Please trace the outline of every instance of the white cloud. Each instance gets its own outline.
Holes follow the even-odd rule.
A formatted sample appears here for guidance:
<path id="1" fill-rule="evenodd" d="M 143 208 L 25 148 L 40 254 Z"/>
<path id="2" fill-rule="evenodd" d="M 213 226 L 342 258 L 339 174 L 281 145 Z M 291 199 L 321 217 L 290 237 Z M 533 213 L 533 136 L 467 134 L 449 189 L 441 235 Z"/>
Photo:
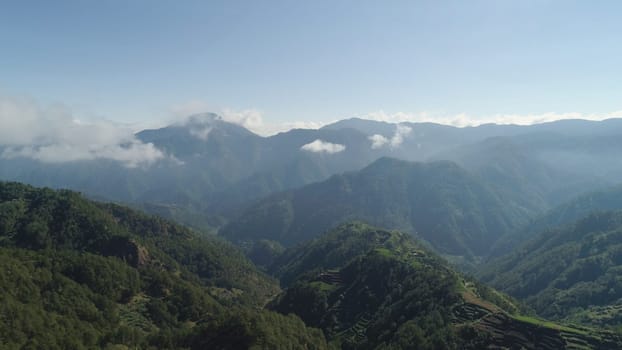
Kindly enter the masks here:
<path id="1" fill-rule="evenodd" d="M 391 147 L 395 148 L 396 147 L 400 146 L 403 142 L 404 138 L 411 133 L 412 129 L 411 127 L 404 125 L 399 124 L 396 126 L 396 130 L 394 135 L 391 140 Z"/>
<path id="2" fill-rule="evenodd" d="M 387 113 L 383 111 L 378 111 L 361 116 L 361 118 L 392 123 L 415 122 L 428 122 L 454 126 L 459 127 L 476 126 L 489 123 L 500 124 L 530 125 L 566 119 L 580 119 L 598 121 L 611 118 L 622 117 L 622 111 L 598 114 L 590 114 L 575 112 L 559 113 L 555 112 L 526 114 L 498 114 L 478 116 L 463 113 L 451 115 L 439 113 L 424 112 L 414 113 L 399 112 L 395 113 Z"/>
<path id="3" fill-rule="evenodd" d="M 212 128 L 210 127 L 199 127 L 190 130 L 190 134 L 204 141 L 208 139 L 209 134 L 212 130 Z"/>
<path id="4" fill-rule="evenodd" d="M 179 121 L 183 121 L 190 116 L 207 112 L 211 108 L 208 104 L 203 101 L 199 100 L 190 100 L 183 103 L 174 105 L 169 108 L 169 111 L 173 118 Z"/>
<path id="5" fill-rule="evenodd" d="M 255 109 L 250 109 L 242 110 L 238 111 L 226 108 L 222 110 L 221 115 L 223 119 L 228 122 L 240 125 L 252 131 L 257 133 L 261 133 L 265 127 L 263 120 L 262 113 Z"/>
<path id="6" fill-rule="evenodd" d="M 454 126 L 459 127 L 476 126 L 489 123 L 504 124 L 529 125 L 565 119 L 603 120 L 609 118 L 622 117 L 622 111 L 599 114 L 589 114 L 573 112 L 564 113 L 550 112 L 549 113 L 473 115 L 465 113 L 453 114 L 426 111 L 413 113 L 405 112 L 388 113 L 382 110 L 358 116 L 361 118 L 398 124 L 408 122 L 418 123 L 427 122 Z M 191 100 L 185 103 L 173 106 L 170 110 L 177 120 L 184 119 L 191 115 L 213 111 L 222 116 L 223 120 L 240 125 L 261 136 L 268 136 L 298 128 L 305 129 L 318 129 L 337 120 L 327 122 L 315 121 L 273 122 L 266 121 L 262 112 L 255 108 L 240 110 L 236 110 L 229 108 L 218 108 L 210 105 L 200 100 Z M 372 135 L 372 148 L 384 147 L 387 143 L 393 147 L 399 146 L 408 133 L 403 130 L 401 134 L 396 134 L 389 139 L 381 135 Z"/>
<path id="7" fill-rule="evenodd" d="M 189 133 L 193 136 L 201 140 L 206 141 L 208 140 L 210 134 L 213 129 L 212 121 L 217 120 L 222 120 L 221 116 L 211 113 L 200 113 L 198 114 L 194 114 L 185 117 L 172 124 L 173 125 L 183 126 L 189 128 Z"/>
<path id="8" fill-rule="evenodd" d="M 393 136 L 389 139 L 382 135 L 378 134 L 373 135 L 368 138 L 372 143 L 372 149 L 377 149 L 384 146 L 388 144 L 393 148 L 399 147 L 403 142 L 405 137 L 411 133 L 412 128 L 408 126 L 397 123 L 395 132 Z"/>
<path id="9" fill-rule="evenodd" d="M 264 135 L 266 130 L 266 126 L 263 121 L 262 113 L 258 110 L 254 109 L 236 110 L 229 108 L 217 108 L 211 107 L 206 103 L 200 100 L 192 100 L 185 103 L 173 106 L 170 109 L 171 114 L 177 119 L 179 124 L 186 125 L 190 121 L 193 116 L 207 114 L 210 110 L 218 112 L 216 114 L 225 121 L 239 125 L 257 134 Z M 191 131 L 194 136 L 206 140 L 212 128 L 202 128 Z"/>
<path id="10" fill-rule="evenodd" d="M 239 125 L 255 133 L 263 129 L 263 123 L 261 113 L 255 110 L 234 111 L 229 109 L 225 109 L 219 114 L 205 112 L 184 116 L 179 121 L 173 124 L 182 125 L 188 127 L 191 135 L 204 141 L 208 139 L 209 135 L 213 128 L 212 122 L 215 120 L 220 120 Z"/>
<path id="11" fill-rule="evenodd" d="M 322 152 L 330 154 L 341 152 L 345 150 L 345 145 L 332 143 L 328 142 L 318 139 L 310 143 L 304 145 L 299 149 L 306 151 L 317 153 L 321 153 Z"/>
<path id="12" fill-rule="evenodd" d="M 318 129 L 330 123 L 315 121 L 270 122 L 265 122 L 263 114 L 260 110 L 254 108 L 239 110 L 228 108 L 223 108 L 212 106 L 200 100 L 191 100 L 184 103 L 173 106 L 168 111 L 178 123 L 185 124 L 190 116 L 199 114 L 203 114 L 209 111 L 213 111 L 225 121 L 242 126 L 255 133 L 262 136 L 269 136 L 295 129 Z M 205 132 L 201 129 L 197 134 L 202 134 Z"/>
<path id="13" fill-rule="evenodd" d="M 389 139 L 384 136 L 379 134 L 374 134 L 376 135 L 369 136 L 369 140 L 372 141 L 372 149 L 376 149 L 380 148 L 386 144 L 389 143 Z"/>
<path id="14" fill-rule="evenodd" d="M 295 121 L 293 122 L 273 123 L 264 125 L 262 132 L 257 133 L 263 136 L 269 136 L 277 134 L 282 132 L 286 132 L 293 129 L 318 129 L 330 123 L 323 122 L 305 121 Z"/>
<path id="15" fill-rule="evenodd" d="M 151 144 L 145 144 L 136 139 L 131 128 L 108 121 L 84 121 L 77 118 L 67 107 L 60 105 L 48 107 L 42 107 L 31 99 L 0 96 L 0 145 L 5 146 L 0 158 L 28 157 L 44 162 L 55 163 L 71 161 L 101 159 L 109 159 L 121 162 L 128 167 L 133 167 L 150 164 L 164 157 L 163 153 Z"/>

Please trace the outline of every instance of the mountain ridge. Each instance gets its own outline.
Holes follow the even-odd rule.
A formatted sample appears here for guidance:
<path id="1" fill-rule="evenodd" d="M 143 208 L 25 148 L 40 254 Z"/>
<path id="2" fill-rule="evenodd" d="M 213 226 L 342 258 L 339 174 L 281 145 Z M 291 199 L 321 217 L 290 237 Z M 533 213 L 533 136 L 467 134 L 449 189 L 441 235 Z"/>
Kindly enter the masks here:
<path id="1" fill-rule="evenodd" d="M 609 141 L 599 140 L 599 135 L 618 135 L 622 130 L 618 118 L 600 122 L 582 121 L 560 121 L 530 126 L 484 125 L 476 127 L 460 128 L 431 123 L 398 123 L 379 122 L 360 119 L 345 120 L 317 129 L 296 129 L 266 137 L 255 134 L 240 126 L 212 113 L 203 113 L 160 129 L 149 129 L 138 132 L 136 137 L 162 151 L 166 157 L 146 167 L 129 168 L 118 162 L 104 159 L 63 163 L 43 163 L 27 158 L 0 159 L 0 179 L 26 182 L 36 185 L 79 190 L 91 196 L 132 204 L 140 208 L 154 209 L 158 213 L 194 226 L 204 228 L 217 228 L 237 214 L 247 203 L 271 194 L 324 180 L 334 174 L 361 169 L 380 157 L 387 156 L 414 161 L 429 161 L 492 137 L 513 137 L 517 143 L 529 146 L 525 152 L 533 163 L 548 157 L 565 161 L 544 164 L 563 168 L 563 174 L 580 167 L 586 155 L 608 146 Z M 558 188 L 557 193 L 571 196 L 595 187 L 587 182 L 601 181 L 602 186 L 609 184 L 619 169 L 603 151 L 603 156 L 596 159 L 589 166 L 593 169 L 602 169 L 601 174 L 593 174 L 582 171 L 582 178 L 586 184 L 577 182 L 575 187 Z M 319 149 L 300 149 L 305 145 L 314 142 L 328 142 L 344 148 L 339 152 L 329 153 Z M 586 149 L 568 149 L 564 144 L 586 135 L 594 135 Z M 543 132 L 567 135 L 561 138 L 555 136 L 546 142 L 529 139 L 523 135 Z M 531 206 L 542 208 L 541 193 L 536 192 L 526 198 L 526 211 Z M 541 188 L 546 183 L 538 183 L 539 178 L 529 178 L 531 190 Z M 479 152 L 494 152 L 495 148 L 481 148 Z M 460 161 L 454 157 L 443 156 L 442 159 Z M 208 212 L 208 219 L 197 219 Z M 465 166 L 470 162 L 466 158 L 461 164 Z M 289 174 L 289 169 L 297 169 L 294 174 Z M 476 174 L 481 169 L 468 169 Z M 369 139 L 374 135 L 382 136 L 375 139 Z"/>
<path id="2" fill-rule="evenodd" d="M 275 195 L 252 206 L 240 217 L 240 221 L 234 221 L 223 228 L 222 235 L 232 240 L 257 239 L 266 239 L 278 241 L 287 245 L 302 241 L 339 224 L 354 219 L 364 220 L 379 226 L 404 230 L 430 243 L 441 253 L 460 255 L 465 254 L 482 255 L 490 241 L 500 233 L 524 221 L 526 217 L 515 216 L 518 212 L 506 211 L 495 194 L 477 179 L 452 162 L 444 161 L 429 163 L 408 162 L 386 157 L 378 160 L 360 171 L 336 175 L 323 182 L 309 185 L 296 190 Z M 481 213 L 489 211 L 497 214 L 484 217 Z"/>
<path id="3" fill-rule="evenodd" d="M 308 324 L 323 330 L 329 342 L 343 349 L 480 349 L 485 348 L 570 349 L 581 346 L 588 349 L 616 349 L 622 339 L 613 333 L 596 331 L 586 328 L 576 328 L 555 324 L 520 314 L 520 306 L 510 298 L 459 274 L 441 259 L 419 244 L 409 235 L 377 228 L 358 222 L 344 224 L 307 243 L 289 249 L 273 265 L 273 272 L 286 282 L 284 292 L 268 306 L 280 312 L 297 314 Z"/>

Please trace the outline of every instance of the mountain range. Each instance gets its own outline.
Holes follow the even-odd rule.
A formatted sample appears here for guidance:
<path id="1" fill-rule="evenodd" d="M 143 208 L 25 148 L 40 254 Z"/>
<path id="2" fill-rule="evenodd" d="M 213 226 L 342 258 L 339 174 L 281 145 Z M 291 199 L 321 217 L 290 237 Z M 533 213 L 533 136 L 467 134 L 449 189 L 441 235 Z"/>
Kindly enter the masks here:
<path id="1" fill-rule="evenodd" d="M 622 295 L 622 287 L 620 275 L 620 266 L 622 262 L 622 213 L 618 211 L 592 213 L 568 225 L 546 229 L 510 253 L 492 260 L 483 266 L 480 275 L 481 280 L 511 295 L 523 300 L 540 315 L 549 318 L 594 325 L 602 327 L 619 327 L 622 323 L 621 301 Z"/>
<path id="2" fill-rule="evenodd" d="M 436 251 L 449 255 L 463 255 L 471 258 L 486 255 L 490 244 L 510 229 L 528 221 L 528 217 L 518 207 L 501 201 L 500 197 L 478 178 L 451 162 L 416 163 L 386 158 L 381 158 L 362 170 L 333 176 L 325 181 L 271 196 L 253 205 L 221 230 L 221 235 L 233 241 L 255 241 L 266 239 L 278 242 L 286 246 L 305 241 L 345 221 L 362 220 L 374 225 L 408 232 L 430 244 Z"/>
<path id="3" fill-rule="evenodd" d="M 137 132 L 135 138 L 164 155 L 150 164 L 125 163 L 109 159 L 52 163 L 29 158 L 27 153 L 0 153 L 0 290 L 0 343 L 11 349 L 64 348 L 217 349 L 485 349 L 618 349 L 622 347 L 622 270 L 622 205 L 621 120 L 590 121 L 570 120 L 526 126 L 491 124 L 461 128 L 430 123 L 391 123 L 352 118 L 311 130 L 297 129 L 264 138 L 208 112 L 162 128 Z"/>
<path id="4" fill-rule="evenodd" d="M 128 167 L 116 161 L 101 159 L 60 163 L 46 163 L 24 157 L 0 158 L 0 179 L 25 182 L 35 185 L 78 190 L 94 198 L 129 203 L 139 208 L 177 219 L 194 227 L 219 227 L 237 214 L 252 201 L 274 193 L 324 180 L 333 175 L 361 169 L 377 159 L 384 156 L 413 161 L 452 160 L 477 176 L 481 176 L 503 195 L 522 202 L 525 212 L 531 214 L 549 208 L 577 194 L 620 182 L 616 175 L 622 166 L 616 161 L 617 137 L 622 130 L 622 121 L 615 119 L 598 122 L 570 120 L 528 126 L 494 125 L 461 128 L 429 123 L 404 123 L 396 124 L 358 119 L 343 120 L 316 130 L 295 129 L 269 137 L 261 137 L 238 125 L 227 122 L 215 114 L 207 113 L 189 117 L 184 121 L 160 129 L 144 130 L 136 134 L 137 140 L 152 144 L 167 156 L 149 166 Z"/>
<path id="5" fill-rule="evenodd" d="M 280 277 L 286 288 L 268 307 L 283 314 L 295 313 L 308 325 L 322 329 L 331 344 L 336 344 L 342 349 L 476 349 L 489 348 L 570 349 L 575 347 L 613 349 L 620 346 L 620 338 L 612 333 L 595 331 L 589 328 L 565 327 L 524 315 L 519 304 L 510 298 L 458 273 L 440 258 L 412 239 L 411 235 L 379 229 L 356 222 L 342 225 L 315 239 L 286 251 L 270 268 L 274 275 Z"/>
<path id="6" fill-rule="evenodd" d="M 0 273 L 1 314 L 11 316 L 0 318 L 0 340 L 6 349 L 129 348 L 154 349 L 386 349 L 469 349 L 522 347 L 532 349 L 559 349 L 563 348 L 616 349 L 622 345 L 622 337 L 613 332 L 580 326 L 560 325 L 529 316 L 528 310 L 515 300 L 457 272 L 442 259 L 407 234 L 373 227 L 359 222 L 346 223 L 310 241 L 283 251 L 261 272 L 236 248 L 214 236 L 201 234 L 168 221 L 113 204 L 93 202 L 74 192 L 39 189 L 15 183 L 0 183 L 0 258 L 3 268 Z"/>

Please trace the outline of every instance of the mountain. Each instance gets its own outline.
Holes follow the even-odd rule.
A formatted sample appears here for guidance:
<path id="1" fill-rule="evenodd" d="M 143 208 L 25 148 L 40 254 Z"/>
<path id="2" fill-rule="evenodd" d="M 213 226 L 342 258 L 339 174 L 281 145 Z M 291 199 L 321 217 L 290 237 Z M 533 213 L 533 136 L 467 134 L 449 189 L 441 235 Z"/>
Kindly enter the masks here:
<path id="1" fill-rule="evenodd" d="M 342 349 L 476 349 L 490 348 L 561 349 L 580 347 L 588 349 L 615 349 L 621 345 L 622 338 L 613 333 L 557 325 L 530 317 L 519 315 L 519 306 L 512 300 L 502 294 L 468 279 L 453 270 L 443 261 L 405 234 L 383 230 L 359 223 L 347 223 L 311 241 L 289 249 L 272 265 L 272 272 L 281 277 L 286 286 L 284 292 L 268 306 L 272 309 L 284 313 L 298 315 L 308 325 L 322 329 L 328 340 Z"/>
<path id="2" fill-rule="evenodd" d="M 477 126 L 458 127 L 427 122 L 411 122 L 391 123 L 355 118 L 342 120 L 328 125 L 323 129 L 339 130 L 348 128 L 356 130 L 368 136 L 377 134 L 389 138 L 396 134 L 399 125 L 409 129 L 398 148 L 384 147 L 385 152 L 393 152 L 387 155 L 408 160 L 427 160 L 440 154 L 445 154 L 453 150 L 458 150 L 461 146 L 475 144 L 491 138 L 498 138 L 519 139 L 545 135 L 543 139 L 545 143 L 532 143 L 532 150 L 536 150 L 541 147 L 562 146 L 571 146 L 582 148 L 585 139 L 598 140 L 603 138 L 608 141 L 602 143 L 612 145 L 616 142 L 612 139 L 622 134 L 622 119 L 611 119 L 600 121 L 578 120 L 562 120 L 537 124 L 525 125 L 484 124 Z M 551 137 L 551 142 L 547 144 L 547 135 Z M 578 160 L 583 157 L 574 157 Z"/>
<path id="3" fill-rule="evenodd" d="M 450 160 L 479 176 L 502 195 L 520 203 L 526 212 L 538 214 L 568 200 L 576 195 L 620 182 L 621 167 L 618 161 L 621 143 L 622 119 L 611 119 L 606 121 L 566 120 L 523 126 L 486 124 L 475 127 L 460 128 L 432 123 L 400 123 L 401 129 L 409 131 L 402 135 L 399 147 L 382 147 L 384 154 L 401 159 L 417 161 Z M 326 128 L 352 128 L 371 136 L 377 134 L 389 139 L 398 134 L 398 125 L 357 119 L 349 119 L 326 126 Z"/>
<path id="4" fill-rule="evenodd" d="M 352 129 L 357 130 L 361 132 L 366 135 L 380 134 L 386 136 L 391 135 L 395 130 L 395 124 L 387 122 L 371 120 L 359 118 L 348 118 L 350 119 L 345 119 L 323 126 L 322 129 L 329 130 Z"/>
<path id="5" fill-rule="evenodd" d="M 253 154 L 244 153 L 244 149 L 258 143 L 261 137 L 238 125 L 224 121 L 220 116 L 212 113 L 206 113 L 191 116 L 182 123 L 168 126 L 160 129 L 150 130 L 144 130 L 136 134 L 137 138 L 146 143 L 152 143 L 169 154 L 184 158 L 189 156 L 213 153 L 224 156 L 221 152 L 226 151 L 237 157 L 246 157 L 252 159 Z"/>
<path id="6" fill-rule="evenodd" d="M 149 166 L 127 167 L 116 161 L 101 159 L 60 163 L 46 163 L 24 157 L 0 158 L 0 179 L 25 182 L 35 185 L 56 188 L 68 188 L 83 192 L 93 198 L 122 202 L 182 221 L 196 227 L 205 228 L 220 226 L 225 219 L 236 213 L 249 202 L 265 195 L 322 180 L 333 174 L 361 168 L 377 157 L 376 153 L 368 152 L 370 143 L 366 136 L 355 130 L 293 130 L 270 137 L 261 137 L 236 124 L 227 122 L 215 114 L 207 113 L 189 117 L 186 121 L 161 128 L 138 132 L 135 137 L 142 142 L 152 144 L 167 156 Z M 326 151 L 320 146 L 334 143 L 339 151 Z M 317 146 L 303 149 L 309 143 Z"/>
<path id="7" fill-rule="evenodd" d="M 15 183 L 0 183 L 0 298 L 0 341 L 6 349 L 84 349 L 88 348 L 201 349 L 205 346 L 222 349 L 258 346 L 277 348 L 285 346 L 327 349 L 326 341 L 320 331 L 306 327 L 299 318 L 258 309 L 279 290 L 276 281 L 259 272 L 236 248 L 214 237 L 200 237 L 190 230 L 170 222 L 115 205 L 88 201 L 75 192 L 40 189 Z"/>
<path id="8" fill-rule="evenodd" d="M 622 260 L 622 212 L 616 211 L 591 214 L 571 224 L 545 230 L 512 252 L 489 262 L 480 273 L 481 280 L 517 298 L 524 300 L 542 316 L 562 320 L 570 320 L 592 325 L 616 327 L 622 325 L 622 282 L 619 277 Z"/>
<path id="9" fill-rule="evenodd" d="M 512 248 L 527 241 L 543 231 L 561 226 L 570 224 L 594 212 L 622 210 L 622 186 L 617 186 L 609 187 L 580 195 L 551 209 L 536 217 L 526 225 L 508 234 L 495 243 L 491 253 L 492 256 L 498 256 L 509 253 Z"/>
<path id="10" fill-rule="evenodd" d="M 532 232 L 541 231 L 545 229 L 563 225 L 571 223 L 593 212 L 618 210 L 622 210 L 622 186 L 617 186 L 609 187 L 596 191 L 583 194 L 549 211 L 542 216 L 534 220 L 528 227 L 528 231 Z"/>
<path id="11" fill-rule="evenodd" d="M 437 159 L 451 160 L 478 176 L 505 198 L 519 202 L 520 207 L 525 209 L 527 215 L 535 215 L 549 208 L 551 204 L 547 195 L 551 188 L 559 186 L 561 174 L 538 159 L 533 157 L 524 149 L 510 139 L 502 137 L 494 137 L 474 144 L 464 145 L 458 148 L 436 156 Z"/>
<path id="12" fill-rule="evenodd" d="M 388 123 L 353 118 L 337 122 L 317 130 L 295 129 L 265 138 L 211 113 L 192 115 L 183 121 L 158 129 L 140 131 L 135 135 L 137 140 L 150 144 L 165 154 L 164 158 L 147 165 L 129 167 L 117 161 L 102 159 L 56 163 L 47 163 L 21 156 L 10 158 L 0 156 L 0 179 L 56 188 L 68 188 L 82 192 L 92 198 L 120 202 L 170 218 L 200 229 L 218 229 L 253 202 L 269 195 L 325 180 L 333 175 L 361 169 L 382 156 L 414 161 L 447 160 L 453 161 L 488 183 L 503 199 L 519 205 L 526 216 L 540 213 L 580 193 L 620 182 L 619 175 L 622 168 L 617 162 L 622 124 L 618 119 L 597 122 L 570 120 L 527 126 L 489 124 L 462 128 L 431 123 Z"/>
<path id="13" fill-rule="evenodd" d="M 272 196 L 253 205 L 239 217 L 221 230 L 223 236 L 235 241 L 273 240 L 287 246 L 310 239 L 342 222 L 354 219 L 362 220 L 378 226 L 402 230 L 423 239 L 443 254 L 472 257 L 485 255 L 491 243 L 510 229 L 526 222 L 527 218 L 520 210 L 514 210 L 510 202 L 503 203 L 489 187 L 453 163 L 448 162 L 414 163 L 388 158 L 382 158 L 358 172 L 352 172 L 334 176 L 325 181 Z"/>
<path id="14" fill-rule="evenodd" d="M 336 130 L 308 130 L 296 129 L 264 139 L 261 161 L 254 165 L 250 165 L 254 170 L 253 174 L 222 189 L 204 200 L 213 204 L 207 208 L 211 212 L 217 211 L 226 213 L 228 218 L 239 214 L 239 209 L 260 198 L 278 192 L 306 185 L 315 182 L 324 180 L 334 174 L 352 170 L 357 170 L 367 165 L 377 158 L 380 153 L 374 151 L 370 152 L 369 141 L 365 136 L 358 132 L 350 129 Z M 343 150 L 333 153 L 315 150 L 309 151 L 300 148 L 311 143 L 320 140 L 325 143 L 343 146 Z"/>
<path id="15" fill-rule="evenodd" d="M 554 133 L 571 137 L 597 135 L 603 135 L 610 136 L 622 133 L 622 118 L 613 118 L 599 121 L 575 119 L 567 119 L 528 125 L 504 124 L 498 124 L 490 123 L 473 126 L 460 127 L 429 122 L 402 122 L 398 123 L 419 130 L 419 136 L 433 135 L 444 139 L 459 136 L 459 143 L 472 143 L 492 137 L 507 137 L 540 133 Z M 367 135 L 380 134 L 385 135 L 395 130 L 396 123 L 387 122 L 357 118 L 349 118 L 332 123 L 322 128 L 335 130 L 348 128 L 357 130 Z M 444 140 L 443 144 L 452 144 Z M 434 139 L 430 137 L 430 141 Z"/>
<path id="16" fill-rule="evenodd" d="M 504 347 L 519 345 L 529 349 L 571 348 L 582 344 L 584 348 L 614 349 L 621 345 L 622 340 L 613 333 L 584 328 L 562 326 L 518 314 L 521 307 L 512 299 L 462 276 L 408 235 L 375 228 L 359 223 L 346 224 L 317 239 L 283 251 L 266 241 L 267 250 L 275 252 L 267 269 L 287 288 L 272 300 L 279 291 L 276 281 L 260 272 L 234 247 L 210 235 L 199 235 L 190 229 L 118 205 L 91 201 L 72 191 L 43 189 L 15 183 L 0 183 L 0 299 L 0 315 L 9 315 L 0 319 L 0 340 L 6 349 L 31 348 L 62 349 L 70 348 L 211 349 L 265 348 L 318 349 L 385 348 L 478 349 L 491 346 Z"/>

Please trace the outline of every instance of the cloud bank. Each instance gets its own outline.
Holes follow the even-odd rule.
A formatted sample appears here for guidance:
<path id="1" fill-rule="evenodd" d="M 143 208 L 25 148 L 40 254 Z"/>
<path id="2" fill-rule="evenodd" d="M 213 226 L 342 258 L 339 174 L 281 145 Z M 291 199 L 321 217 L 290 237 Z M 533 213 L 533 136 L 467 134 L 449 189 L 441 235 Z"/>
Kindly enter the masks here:
<path id="1" fill-rule="evenodd" d="M 561 113 L 555 112 L 523 114 L 507 114 L 475 115 L 464 113 L 452 114 L 433 112 L 404 112 L 388 113 L 381 110 L 356 116 L 360 118 L 397 124 L 406 122 L 419 123 L 427 122 L 460 127 L 476 126 L 489 123 L 500 124 L 530 125 L 566 119 L 581 119 L 597 121 L 612 118 L 622 118 L 622 111 L 608 113 L 594 114 L 573 112 Z M 266 122 L 261 111 L 254 109 L 235 110 L 228 108 L 215 108 L 200 100 L 192 100 L 185 103 L 171 107 L 170 111 L 178 120 L 194 114 L 203 113 L 210 110 L 216 111 L 226 121 L 240 125 L 261 136 L 268 136 L 298 128 L 305 129 L 318 129 L 339 119 L 330 122 L 314 121 Z M 373 135 L 370 139 L 373 148 L 378 148 L 387 145 L 400 146 L 400 138 L 394 136 L 390 138 L 380 135 Z M 405 137 L 408 133 L 402 133 L 400 137 Z M 341 119 L 350 118 L 345 116 Z"/>
<path id="2" fill-rule="evenodd" d="M 518 125 L 530 125 L 556 121 L 566 119 L 582 119 L 586 120 L 599 121 L 612 118 L 618 118 L 622 117 L 622 111 L 618 111 L 607 113 L 595 114 L 573 112 L 561 113 L 551 112 L 536 114 L 497 114 L 480 116 L 463 113 L 451 115 L 439 113 L 424 112 L 416 113 L 396 112 L 398 113 L 387 113 L 383 111 L 377 111 L 362 116 L 360 118 L 393 123 L 411 122 L 416 123 L 427 122 L 461 127 L 476 126 L 491 123 L 503 125 L 511 124 Z"/>
<path id="3" fill-rule="evenodd" d="M 298 121 L 274 123 L 265 122 L 262 111 L 256 109 L 245 109 L 239 110 L 228 108 L 220 108 L 214 107 L 200 100 L 192 100 L 185 103 L 174 106 L 170 108 L 170 112 L 177 121 L 183 123 L 187 120 L 189 116 L 206 113 L 208 111 L 215 111 L 224 121 L 236 124 L 244 127 L 252 132 L 262 136 L 269 136 L 295 129 L 318 129 L 327 124 L 323 122 L 305 121 Z M 202 131 L 197 131 L 197 133 L 202 133 Z"/>
<path id="4" fill-rule="evenodd" d="M 388 143 L 389 143 L 389 139 L 382 135 L 378 134 L 375 134 L 371 136 L 370 135 L 369 139 L 372 143 L 371 149 L 377 149 L 382 147 Z"/>
<path id="5" fill-rule="evenodd" d="M 328 142 L 318 139 L 310 143 L 304 145 L 299 149 L 306 151 L 317 153 L 323 153 L 332 154 L 341 152 L 345 150 L 345 145 L 332 143 Z"/>
<path id="6" fill-rule="evenodd" d="M 382 135 L 378 134 L 373 135 L 368 138 L 372 143 L 372 149 L 377 149 L 382 147 L 388 145 L 392 148 L 399 147 L 403 142 L 405 137 L 411 134 L 412 128 L 406 125 L 398 124 L 395 131 L 394 135 L 390 139 Z"/>
<path id="7" fill-rule="evenodd" d="M 82 121 L 75 117 L 67 107 L 59 105 L 48 107 L 42 107 L 31 99 L 0 96 L 0 138 L 1 158 L 25 157 L 48 163 L 60 163 L 64 162 L 103 159 L 118 161 L 127 167 L 135 167 L 150 164 L 165 157 L 163 153 L 150 143 L 145 144 L 135 138 L 132 130 L 128 127 L 107 121 Z"/>
<path id="8" fill-rule="evenodd" d="M 207 140 L 212 129 L 211 127 L 204 127 L 200 128 L 193 128 L 190 130 L 190 134 L 195 137 L 204 141 L 208 141 Z"/>

